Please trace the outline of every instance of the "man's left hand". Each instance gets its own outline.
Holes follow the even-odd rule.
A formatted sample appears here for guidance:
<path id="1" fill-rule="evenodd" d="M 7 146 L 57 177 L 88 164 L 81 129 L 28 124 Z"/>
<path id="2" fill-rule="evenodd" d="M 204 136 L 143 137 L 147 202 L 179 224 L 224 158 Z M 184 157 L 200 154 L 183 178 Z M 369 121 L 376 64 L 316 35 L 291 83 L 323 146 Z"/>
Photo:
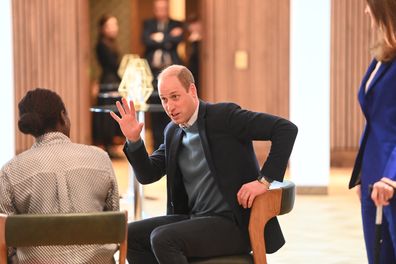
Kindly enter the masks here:
<path id="1" fill-rule="evenodd" d="M 262 194 L 268 191 L 269 183 L 267 184 L 260 183 L 260 182 L 256 180 L 251 182 L 250 182 L 243 185 L 240 189 L 237 194 L 237 198 L 240 205 L 244 208 L 251 208 L 254 200 L 257 196 Z"/>

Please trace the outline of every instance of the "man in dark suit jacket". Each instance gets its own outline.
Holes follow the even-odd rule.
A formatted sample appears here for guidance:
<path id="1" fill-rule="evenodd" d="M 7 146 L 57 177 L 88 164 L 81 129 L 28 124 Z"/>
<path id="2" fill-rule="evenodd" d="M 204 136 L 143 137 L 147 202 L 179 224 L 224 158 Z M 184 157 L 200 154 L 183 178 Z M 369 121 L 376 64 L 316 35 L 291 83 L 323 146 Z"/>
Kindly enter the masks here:
<path id="1" fill-rule="evenodd" d="M 178 44 L 183 41 L 183 22 L 170 19 L 168 9 L 168 0 L 155 0 L 153 8 L 154 18 L 144 21 L 142 38 L 143 42 L 146 47 L 145 56 L 155 76 L 158 76 L 159 71 L 172 64 L 181 64 L 182 62 L 177 52 Z"/>
<path id="2" fill-rule="evenodd" d="M 297 132 L 297 127 L 285 119 L 267 114 L 247 111 L 232 103 L 209 104 L 198 99 L 193 77 L 190 71 L 184 66 L 174 65 L 165 69 L 159 76 L 159 94 L 165 111 L 172 120 L 165 129 L 164 143 L 149 157 L 140 135 L 143 125 L 136 120 L 133 102 L 128 103 L 125 99 L 117 104 L 121 117 L 111 113 L 113 117 L 119 124 L 127 140 L 124 151 L 133 168 L 138 181 L 144 184 L 152 183 L 167 175 L 167 215 L 130 223 L 128 229 L 128 262 L 133 263 L 188 263 L 187 258 L 238 254 L 250 252 L 250 246 L 247 228 L 252 204 L 256 196 L 266 192 L 273 180 L 282 181 Z M 274 217 L 265 228 L 267 252 L 271 253 L 279 249 L 285 242 L 277 221 Z M 252 140 L 270 140 L 272 144 L 269 156 L 260 170 L 252 144 Z"/>
<path id="3" fill-rule="evenodd" d="M 168 4 L 168 0 L 155 0 L 153 3 L 153 10 L 154 18 L 144 21 L 142 40 L 146 48 L 144 55 L 148 62 L 154 77 L 153 80 L 153 84 L 155 91 L 148 101 L 148 103 L 159 104 L 160 102 L 157 95 L 157 81 L 156 79 L 160 71 L 166 67 L 173 64 L 182 64 L 182 61 L 179 56 L 177 50 L 179 43 L 183 41 L 183 23 L 169 18 Z M 150 113 L 151 119 L 151 123 L 153 135 L 154 148 L 158 148 L 163 140 L 163 132 L 165 127 L 169 120 L 165 113 L 162 112 Z"/>

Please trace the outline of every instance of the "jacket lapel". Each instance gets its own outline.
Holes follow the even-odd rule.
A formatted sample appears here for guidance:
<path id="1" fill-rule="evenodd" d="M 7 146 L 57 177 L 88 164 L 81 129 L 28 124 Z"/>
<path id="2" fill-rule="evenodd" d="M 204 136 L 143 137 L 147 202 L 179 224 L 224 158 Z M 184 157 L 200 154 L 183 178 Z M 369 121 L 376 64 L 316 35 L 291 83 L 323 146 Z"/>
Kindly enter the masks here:
<path id="1" fill-rule="evenodd" d="M 367 103 L 368 97 L 366 97 L 376 89 L 376 85 L 378 82 L 389 68 L 392 63 L 382 63 L 374 77 L 371 82 L 367 90 L 367 93 L 365 87 L 367 82 L 377 63 L 377 60 L 374 59 L 370 65 L 362 81 L 358 96 L 362 109 L 365 115 L 367 116 Z"/>
<path id="2" fill-rule="evenodd" d="M 175 173 L 176 168 L 178 167 L 177 164 L 178 158 L 177 160 L 177 155 L 181 142 L 183 134 L 182 135 L 183 131 L 180 127 L 176 127 L 174 133 L 174 135 L 171 140 L 169 150 L 169 154 L 167 160 L 168 166 L 166 167 L 170 169 L 167 172 L 167 177 L 168 181 L 170 181 L 172 187 L 173 184 Z"/>
<path id="3" fill-rule="evenodd" d="M 199 106 L 198 119 L 197 119 L 199 133 L 202 144 L 203 149 L 210 171 L 215 175 L 213 160 L 211 156 L 209 145 L 206 132 L 206 108 L 207 104 L 205 102 L 201 101 L 200 102 Z"/>

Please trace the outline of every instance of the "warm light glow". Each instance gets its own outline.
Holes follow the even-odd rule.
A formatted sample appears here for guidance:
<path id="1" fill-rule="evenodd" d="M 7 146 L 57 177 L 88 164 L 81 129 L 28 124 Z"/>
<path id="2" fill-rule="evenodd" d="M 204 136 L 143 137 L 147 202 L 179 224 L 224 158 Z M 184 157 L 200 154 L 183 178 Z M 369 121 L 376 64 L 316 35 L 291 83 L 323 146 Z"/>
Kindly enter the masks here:
<path id="1" fill-rule="evenodd" d="M 169 14 L 171 18 L 177 20 L 184 21 L 186 16 L 185 12 L 186 8 L 185 0 L 169 0 Z"/>
<path id="2" fill-rule="evenodd" d="M 122 79 L 118 89 L 119 93 L 124 97 L 128 98 L 128 100 L 133 100 L 136 110 L 143 110 L 147 107 L 146 102 L 152 93 L 153 91 L 152 80 L 153 82 L 153 76 L 147 61 L 148 60 L 140 58 L 134 54 L 128 54 L 123 57 L 120 66 L 118 70 L 118 74 L 122 75 Z"/>

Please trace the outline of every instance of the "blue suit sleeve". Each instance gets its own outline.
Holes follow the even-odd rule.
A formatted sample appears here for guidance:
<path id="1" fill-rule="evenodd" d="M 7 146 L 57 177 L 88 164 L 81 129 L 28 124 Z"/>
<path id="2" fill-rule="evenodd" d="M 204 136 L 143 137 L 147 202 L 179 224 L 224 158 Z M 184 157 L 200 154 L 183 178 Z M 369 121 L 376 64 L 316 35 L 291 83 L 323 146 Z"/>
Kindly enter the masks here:
<path id="1" fill-rule="evenodd" d="M 389 178 L 393 180 L 396 180 L 396 146 L 391 153 L 390 157 L 388 159 L 387 164 L 384 171 L 383 176 Z"/>

